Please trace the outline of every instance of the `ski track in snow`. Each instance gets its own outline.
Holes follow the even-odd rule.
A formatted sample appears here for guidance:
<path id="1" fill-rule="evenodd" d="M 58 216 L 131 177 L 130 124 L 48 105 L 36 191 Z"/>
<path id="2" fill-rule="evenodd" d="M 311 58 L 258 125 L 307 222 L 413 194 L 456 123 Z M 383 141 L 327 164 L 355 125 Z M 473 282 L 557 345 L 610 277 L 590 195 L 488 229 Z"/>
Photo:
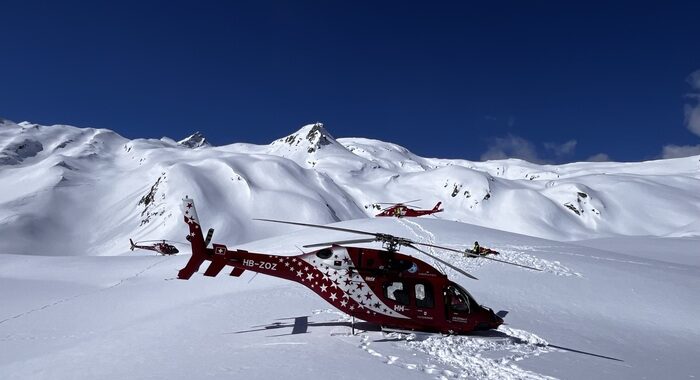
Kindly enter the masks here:
<path id="1" fill-rule="evenodd" d="M 534 267 L 548 273 L 554 274 L 558 276 L 568 276 L 583 277 L 582 274 L 576 272 L 557 261 L 551 261 L 539 258 L 535 256 L 520 252 L 526 250 L 533 251 L 537 251 L 537 248 L 528 246 L 505 246 L 503 247 L 493 247 L 501 253 L 496 258 L 518 264 Z M 487 263 L 487 260 L 466 256 L 460 256 L 456 254 L 445 254 L 436 252 L 435 249 L 428 247 L 430 252 L 435 255 L 466 271 L 477 268 Z M 432 244 L 438 244 L 435 240 L 435 235 L 416 222 L 405 218 L 396 220 L 421 242 Z M 454 247 L 454 249 L 460 249 L 463 247 Z"/>
<path id="2" fill-rule="evenodd" d="M 128 281 L 138 277 L 147 271 L 171 258 L 167 257 L 153 263 L 136 273 L 128 277 L 124 278 L 109 286 L 95 290 L 77 294 L 54 301 L 41 306 L 15 315 L 4 319 L 0 320 L 0 324 L 16 319 L 21 318 L 30 314 L 51 308 L 51 307 L 71 301 L 77 298 L 83 297 L 92 294 L 109 290 L 119 286 Z M 15 340 L 15 338 L 10 339 L 10 335 L 0 339 L 2 341 Z M 20 338 L 23 339 L 33 339 L 30 337 L 28 338 Z"/>
<path id="3" fill-rule="evenodd" d="M 539 258 L 535 256 L 523 253 L 522 253 L 520 249 L 512 246 L 506 246 L 503 248 L 498 247 L 496 250 L 500 252 L 500 254 L 497 258 L 522 265 L 534 267 L 548 273 L 551 273 L 558 276 L 566 276 L 583 277 L 583 275 L 565 266 L 558 261 L 551 261 Z"/>
<path id="4" fill-rule="evenodd" d="M 655 266 L 659 267 L 659 263 L 644 262 L 636 260 L 626 260 L 609 257 L 605 257 L 571 252 L 567 251 L 567 247 L 554 246 L 542 247 L 520 246 L 512 246 L 515 248 L 525 250 L 548 252 L 540 248 L 546 248 L 559 249 L 557 253 L 563 255 L 569 256 L 584 257 L 597 260 L 621 263 L 645 266 Z M 676 265 L 670 265 L 667 263 L 661 267 L 678 270 L 688 270 L 684 266 Z"/>
<path id="5" fill-rule="evenodd" d="M 397 218 L 397 222 L 407 229 L 419 242 L 436 245 L 434 234 L 417 223 L 404 218 L 401 219 Z M 430 261 L 432 265 L 437 267 L 444 272 L 452 270 L 448 268 L 443 268 L 441 264 L 431 258 L 425 258 Z M 425 250 L 438 257 L 443 256 L 443 255 L 439 253 L 432 247 L 425 247 Z M 468 268 L 474 268 L 480 265 L 472 266 L 464 266 L 465 263 L 460 263 L 457 267 Z M 452 260 L 445 260 L 448 261 Z"/>

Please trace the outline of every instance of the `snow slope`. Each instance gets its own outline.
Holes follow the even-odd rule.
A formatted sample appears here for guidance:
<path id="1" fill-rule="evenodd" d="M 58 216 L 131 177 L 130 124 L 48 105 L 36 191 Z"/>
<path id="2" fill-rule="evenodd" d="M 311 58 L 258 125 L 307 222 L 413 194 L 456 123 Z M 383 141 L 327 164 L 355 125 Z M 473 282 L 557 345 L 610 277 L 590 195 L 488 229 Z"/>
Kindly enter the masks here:
<path id="1" fill-rule="evenodd" d="M 128 140 L 109 130 L 63 126 L 45 126 L 5 121 L 0 126 L 0 233 L 7 253 L 40 254 L 49 244 L 59 254 L 90 255 L 116 255 L 122 253 L 127 238 L 181 240 L 182 232 L 173 213 L 184 194 L 196 198 L 204 209 L 220 210 L 209 221 L 230 244 L 274 236 L 279 226 L 249 227 L 251 217 L 269 217 L 321 223 L 371 217 L 378 212 L 374 203 L 422 199 L 423 208 L 442 200 L 445 211 L 435 217 L 557 240 L 576 240 L 620 236 L 698 236 L 700 232 L 700 156 L 639 163 L 577 163 L 557 166 L 532 164 L 519 160 L 476 162 L 422 158 L 397 145 L 359 138 L 334 139 L 321 124 L 307 125 L 295 133 L 266 145 L 235 144 L 219 147 L 208 146 L 200 133 L 179 142 L 166 138 L 159 140 Z"/>
<path id="2" fill-rule="evenodd" d="M 395 144 L 360 138 L 335 139 L 321 124 L 311 124 L 268 145 L 234 144 L 214 148 L 199 133 L 178 142 L 169 138 L 128 140 L 109 130 L 0 121 L 0 346 L 0 379 L 151 378 L 423 378 L 690 378 L 700 373 L 698 307 L 700 218 L 700 156 L 635 163 L 576 163 L 564 165 L 537 165 L 518 160 L 477 162 L 419 157 Z M 487 337 L 393 336 L 371 331 L 348 335 L 347 317 L 329 309 L 329 305 L 301 286 L 262 276 L 173 279 L 189 256 L 163 257 L 128 250 L 128 238 L 182 240 L 186 232 L 178 207 L 185 194 L 195 198 L 203 227 L 215 227 L 214 241 L 246 249 L 296 254 L 299 246 L 348 236 L 250 220 L 254 218 L 284 219 L 379 231 L 459 248 L 476 241 L 501 251 L 505 259 L 543 269 L 540 273 L 433 251 L 482 279 L 474 282 L 449 271 L 451 278 L 465 286 L 480 302 L 497 310 L 508 310 L 507 325 Z M 419 198 L 425 208 L 441 200 L 446 211 L 429 218 L 412 219 L 374 218 L 377 202 L 404 201 Z M 308 316 L 311 325 L 307 334 L 291 335 L 290 318 Z M 619 362 L 555 348 L 551 345 L 620 358 Z"/>
<path id="3" fill-rule="evenodd" d="M 696 320 L 700 307 L 694 294 L 700 283 L 700 267 L 693 265 L 672 264 L 447 221 L 424 219 L 416 220 L 376 219 L 344 222 L 339 226 L 389 232 L 427 241 L 459 246 L 466 236 L 476 236 L 502 251 L 505 259 L 540 267 L 544 272 L 533 272 L 481 260 L 446 256 L 450 261 L 476 275 L 480 281 L 451 276 L 469 289 L 480 302 L 496 309 L 509 310 L 508 324 L 489 337 L 463 337 L 419 336 L 409 342 L 375 332 L 360 332 L 355 336 L 349 335 L 344 316 L 330 310 L 326 303 L 303 287 L 264 276 L 245 274 L 241 278 L 196 276 L 190 281 L 174 280 L 175 270 L 183 266 L 188 256 L 46 257 L 0 254 L 0 297 L 4 306 L 0 320 L 0 339 L 4 348 L 0 361 L 0 375 L 3 379 L 46 378 L 260 378 L 437 378 L 538 379 L 551 377 L 572 379 L 663 378 L 690 378 L 700 371 L 698 342 L 700 330 Z M 301 228 L 289 234 L 248 244 L 242 248 L 294 254 L 299 241 L 317 241 L 336 237 Z M 290 317 L 308 316 L 312 323 L 307 334 L 291 335 Z M 548 347 L 546 343 L 625 360 L 619 362 Z M 263 329 L 276 323 L 283 324 L 280 329 Z M 212 212 L 199 213 L 204 220 Z M 673 238 L 665 244 L 673 248 Z"/>

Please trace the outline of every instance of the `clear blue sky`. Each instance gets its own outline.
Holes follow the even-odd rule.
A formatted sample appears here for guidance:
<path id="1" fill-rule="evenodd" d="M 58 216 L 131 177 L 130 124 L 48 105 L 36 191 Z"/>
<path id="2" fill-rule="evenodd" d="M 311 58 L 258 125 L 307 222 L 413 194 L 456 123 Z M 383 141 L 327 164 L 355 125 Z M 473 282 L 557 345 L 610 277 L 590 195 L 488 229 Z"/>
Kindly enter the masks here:
<path id="1" fill-rule="evenodd" d="M 700 2 L 658 2 L 518 1 L 509 2 L 259 1 L 110 1 L 4 1 L 0 29 L 0 116 L 17 121 L 110 128 L 129 138 L 170 136 L 178 139 L 200 129 L 215 145 L 237 142 L 267 143 L 312 122 L 323 121 L 334 137 L 369 137 L 397 143 L 422 156 L 479 159 L 488 151 L 558 162 L 582 160 L 600 152 L 622 161 L 658 158 L 665 144 L 700 146 L 700 139 L 684 124 L 684 104 L 693 104 L 688 77 L 700 67 Z"/>

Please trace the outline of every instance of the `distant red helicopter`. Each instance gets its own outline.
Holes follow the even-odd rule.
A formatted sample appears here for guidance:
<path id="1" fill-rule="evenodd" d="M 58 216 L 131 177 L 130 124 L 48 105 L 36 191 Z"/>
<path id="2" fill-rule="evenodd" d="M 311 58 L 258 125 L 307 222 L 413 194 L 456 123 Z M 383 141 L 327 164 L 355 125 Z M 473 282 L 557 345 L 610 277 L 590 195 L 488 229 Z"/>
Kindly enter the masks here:
<path id="1" fill-rule="evenodd" d="M 146 241 L 134 243 L 132 239 L 129 239 L 131 245 L 130 249 L 133 251 L 135 248 L 154 251 L 163 255 L 173 255 L 179 253 L 179 250 L 174 246 L 170 244 L 166 243 L 166 240 L 158 240 Z M 146 242 L 156 242 L 150 245 L 138 245 L 138 243 L 144 243 Z"/>
<path id="2" fill-rule="evenodd" d="M 424 215 L 430 215 L 435 213 L 445 211 L 439 208 L 442 202 L 438 202 L 433 209 L 426 210 L 414 209 L 407 206 L 405 204 L 416 202 L 420 200 L 414 200 L 412 201 L 397 203 L 377 203 L 378 205 L 387 204 L 392 205 L 383 209 L 382 209 L 380 213 L 375 216 L 378 217 L 395 217 L 399 218 L 404 217 L 416 217 Z"/>
<path id="3" fill-rule="evenodd" d="M 432 266 L 416 258 L 397 252 L 400 247 L 411 248 L 472 279 L 476 277 L 417 247 L 422 246 L 437 248 L 464 254 L 465 252 L 435 245 L 417 242 L 393 235 L 320 225 L 265 219 L 256 220 L 317 228 L 365 235 L 365 238 L 308 245 L 303 247 L 324 247 L 318 250 L 293 256 L 283 256 L 239 250 L 230 250 L 223 244 L 213 244 L 212 248 L 207 247 L 213 230 L 204 238 L 193 200 L 186 197 L 183 201 L 184 219 L 189 226 L 187 240 L 191 243 L 192 255 L 185 267 L 178 272 L 178 279 L 188 279 L 198 270 L 204 261 L 211 261 L 203 275 L 214 277 L 227 266 L 234 267 L 229 275 L 238 277 L 248 270 L 300 283 L 346 314 L 387 329 L 409 330 L 453 334 L 465 334 L 473 331 L 494 329 L 503 323 L 503 318 L 507 312 L 494 313 L 491 309 L 478 304 L 469 292 Z M 383 249 L 359 248 L 346 245 L 381 241 Z M 482 257 L 490 260 L 535 270 L 539 269 L 492 258 Z"/>

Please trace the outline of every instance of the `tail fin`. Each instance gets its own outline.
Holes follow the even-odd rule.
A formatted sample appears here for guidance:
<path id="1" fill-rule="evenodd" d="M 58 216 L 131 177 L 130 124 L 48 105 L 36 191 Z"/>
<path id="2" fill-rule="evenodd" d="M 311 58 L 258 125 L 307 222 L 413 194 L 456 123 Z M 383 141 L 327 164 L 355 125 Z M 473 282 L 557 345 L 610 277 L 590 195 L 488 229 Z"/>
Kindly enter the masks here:
<path id="1" fill-rule="evenodd" d="M 438 211 L 442 211 L 444 210 L 440 209 L 439 208 L 441 204 L 441 202 L 439 202 L 434 206 L 433 211 L 438 212 Z"/>
<path id="2" fill-rule="evenodd" d="M 130 245 L 130 250 L 132 250 L 132 252 L 135 248 L 135 245 L 132 239 L 129 239 L 131 246 Z"/>
<path id="3" fill-rule="evenodd" d="M 191 243 L 192 255 L 185 267 L 180 270 L 178 274 L 178 279 L 189 279 L 199 268 L 206 258 L 206 248 L 198 216 L 194 204 L 194 200 L 189 198 L 185 197 L 182 204 L 184 216 L 184 221 L 189 225 L 189 233 L 186 239 Z"/>

